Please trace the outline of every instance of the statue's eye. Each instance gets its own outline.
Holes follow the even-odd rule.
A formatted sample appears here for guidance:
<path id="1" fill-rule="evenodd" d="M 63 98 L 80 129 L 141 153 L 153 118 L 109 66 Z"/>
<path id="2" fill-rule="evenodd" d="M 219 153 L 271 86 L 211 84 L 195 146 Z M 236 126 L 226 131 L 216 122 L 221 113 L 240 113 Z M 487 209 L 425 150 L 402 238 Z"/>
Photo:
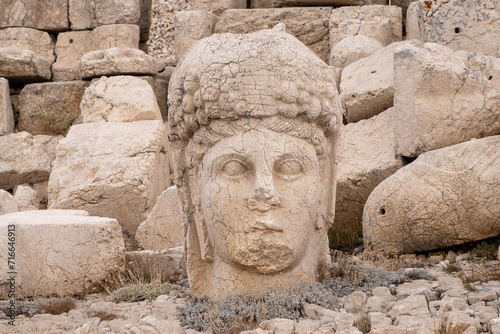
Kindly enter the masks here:
<path id="1" fill-rule="evenodd" d="M 222 167 L 222 172 L 228 176 L 231 177 L 238 177 L 244 175 L 247 170 L 247 168 L 244 163 L 239 160 L 234 159 L 225 163 Z"/>
<path id="2" fill-rule="evenodd" d="M 279 175 L 286 179 L 293 179 L 299 176 L 303 173 L 304 169 L 302 162 L 296 159 L 285 159 L 277 164 L 275 168 L 275 172 Z"/>

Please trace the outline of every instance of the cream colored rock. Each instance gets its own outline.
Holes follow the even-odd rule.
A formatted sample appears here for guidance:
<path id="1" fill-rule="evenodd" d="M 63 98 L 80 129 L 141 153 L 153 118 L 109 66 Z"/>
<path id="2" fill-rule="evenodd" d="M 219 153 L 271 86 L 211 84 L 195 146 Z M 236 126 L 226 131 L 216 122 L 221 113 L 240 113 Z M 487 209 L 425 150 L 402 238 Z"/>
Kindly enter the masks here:
<path id="1" fill-rule="evenodd" d="M 0 78 L 0 136 L 14 132 L 14 116 L 11 102 L 10 97 L 10 93 L 9 84 L 8 80 L 4 78 Z"/>
<path id="2" fill-rule="evenodd" d="M 406 316 L 428 316 L 430 315 L 426 299 L 426 297 L 422 295 L 411 295 L 402 300 L 396 302 L 392 309 L 388 314 L 394 321 L 401 317 Z"/>
<path id="3" fill-rule="evenodd" d="M 360 59 L 367 57 L 371 55 L 383 47 L 380 42 L 373 38 L 362 35 L 356 35 L 354 36 L 349 36 L 341 40 L 331 48 L 329 62 L 330 66 L 342 69 L 354 62 Z"/>
<path id="4" fill-rule="evenodd" d="M 402 159 L 395 154 L 394 129 L 396 125 L 393 120 L 397 111 L 392 108 L 370 119 L 347 125 L 343 128 L 338 157 L 338 167 L 337 190 L 335 212 L 335 219 L 330 233 L 341 234 L 347 231 L 352 231 L 361 236 L 363 207 L 370 194 L 378 184 L 393 174 L 404 165 Z"/>
<path id="5" fill-rule="evenodd" d="M 177 193 L 177 188 L 173 185 L 163 192 L 157 199 L 155 205 L 149 214 L 148 219 L 139 225 L 135 238 L 137 244 L 143 249 L 157 251 L 175 247 L 184 246 L 184 234 L 182 224 L 182 208 Z"/>
<path id="6" fill-rule="evenodd" d="M 363 217 L 363 232 L 365 248 L 387 253 L 409 253 L 446 247 L 500 235 L 500 207 L 499 203 L 500 165 L 500 135 L 482 139 L 474 140 L 423 154 L 411 164 L 406 166 L 384 181 L 372 192 L 365 205 Z"/>
<path id="7" fill-rule="evenodd" d="M 330 49 L 328 41 L 328 22 L 331 12 L 331 8 L 327 7 L 307 7 L 305 8 L 248 9 L 243 10 L 231 9 L 224 12 L 220 17 L 215 29 L 214 33 L 231 33 L 240 34 L 253 32 L 271 27 L 279 23 L 283 23 L 286 27 L 286 31 L 297 38 L 307 46 L 323 60 L 328 63 Z"/>
<path id="8" fill-rule="evenodd" d="M 14 198 L 17 204 L 20 211 L 25 211 L 38 210 L 40 204 L 38 198 L 38 192 L 29 186 L 23 185 L 17 186 L 14 194 Z"/>
<path id="9" fill-rule="evenodd" d="M 145 80 L 131 76 L 117 76 L 113 77 L 103 77 L 95 81 L 86 89 L 82 99 L 80 107 L 83 120 L 83 123 L 106 122 L 130 122 L 144 120 L 162 120 L 162 118 L 153 89 Z"/>
<path id="10" fill-rule="evenodd" d="M 394 43 L 377 51 L 370 56 L 357 61 L 344 68 L 340 85 L 340 95 L 344 108 L 344 115 L 348 122 L 351 123 L 364 119 L 368 119 L 393 106 L 395 85 L 394 80 L 394 54 L 397 48 L 408 44 L 415 45 L 421 45 L 419 41 L 414 40 Z"/>
<path id="11" fill-rule="evenodd" d="M 315 279 L 329 264 L 327 230 L 333 218 L 335 201 L 335 154 L 341 122 L 341 108 L 331 69 L 300 41 L 278 28 L 245 35 L 215 34 L 198 42 L 184 57 L 172 76 L 169 88 L 169 118 L 177 184 L 183 208 L 183 223 L 186 229 L 187 267 L 191 293 L 195 295 L 222 296 L 235 293 L 258 292 L 274 284 L 303 279 Z"/>
<path id="12" fill-rule="evenodd" d="M 167 249 L 163 249 L 159 251 L 146 250 L 127 252 L 125 258 L 130 268 L 133 268 L 134 272 L 137 276 L 146 280 L 165 282 L 176 282 L 187 277 L 184 256 L 183 246 Z"/>
<path id="13" fill-rule="evenodd" d="M 4 190 L 0 189 L 0 216 L 3 215 L 19 211 L 19 208 L 17 203 L 14 197 L 8 192 Z"/>
<path id="14" fill-rule="evenodd" d="M 498 87 L 500 80 L 500 59 L 486 56 L 480 53 L 470 53 L 463 51 L 454 52 L 449 48 L 428 42 L 422 49 L 409 44 L 395 52 L 394 71 L 395 89 L 394 104 L 398 111 L 396 121 L 399 125 L 396 129 L 397 154 L 414 157 L 424 152 L 452 145 L 472 139 L 500 134 L 500 120 L 496 116 L 500 110 L 500 91 Z"/>
<path id="15" fill-rule="evenodd" d="M 216 24 L 218 20 L 217 16 L 210 12 L 199 10 L 194 11 L 179 11 L 175 13 L 174 25 L 175 29 L 175 57 L 176 61 L 179 61 L 184 53 L 195 43 L 202 38 L 210 36 L 213 32 Z"/>
<path id="16" fill-rule="evenodd" d="M 131 238 L 141 222 L 145 220 L 156 199 L 167 186 L 169 177 L 168 161 L 166 159 L 166 149 L 167 141 L 165 127 L 162 121 L 140 121 L 136 122 L 105 122 L 82 124 L 72 126 L 66 137 L 59 144 L 53 170 L 50 176 L 48 189 L 50 209 L 83 209 L 94 215 L 116 218 L 122 227 L 125 236 Z"/>
<path id="17" fill-rule="evenodd" d="M 273 7 L 271 1 L 272 0 L 251 0 L 250 4 L 250 8 L 269 8 Z"/>
<path id="18" fill-rule="evenodd" d="M 53 79 L 55 81 L 77 80 L 81 78 L 79 71 L 79 63 L 83 55 L 91 51 L 100 50 L 117 47 L 133 48 L 137 49 L 139 44 L 139 26 L 128 24 L 116 24 L 112 25 L 101 26 L 91 31 L 71 31 L 58 34 L 55 50 L 57 61 L 52 65 Z"/>
<path id="19" fill-rule="evenodd" d="M 47 2 L 35 1 L 11 0 L 0 0 L 0 8 L 3 8 L 0 12 L 0 28 L 13 27 L 22 27 L 55 32 L 69 30 L 68 9 L 68 0 L 52 0 Z"/>
<path id="20" fill-rule="evenodd" d="M 420 1 L 411 4 L 408 12 L 407 27 L 410 38 L 417 38 L 424 42 L 431 42 L 440 44 L 448 47 L 454 50 L 463 50 L 471 52 L 475 52 L 479 51 L 487 55 L 495 57 L 500 57 L 500 46 L 490 41 L 500 38 L 500 29 L 498 26 L 500 8 L 498 2 L 494 1 L 488 2 L 467 0 L 459 1 L 455 0 L 449 1 L 440 1 L 433 2 Z"/>
<path id="21" fill-rule="evenodd" d="M 401 7 L 380 5 L 370 5 L 366 6 L 345 6 L 334 9 L 329 20 L 329 40 L 332 50 L 338 42 L 347 37 L 359 35 L 370 37 L 375 39 L 385 46 L 402 40 L 402 14 Z"/>
<path id="22" fill-rule="evenodd" d="M 245 9 L 247 4 L 245 0 L 189 0 L 190 3 L 193 10 L 199 10 L 211 12 L 216 15 L 220 15 L 227 9 L 233 8 L 234 9 Z"/>
<path id="23" fill-rule="evenodd" d="M 137 49 L 116 47 L 109 49 L 90 52 L 82 56 L 79 66 L 80 76 L 85 79 L 103 76 L 132 74 L 137 75 L 157 75 L 157 63 L 155 59 L 142 51 Z"/>
<path id="24" fill-rule="evenodd" d="M 100 283 L 124 264 L 124 245 L 119 224 L 115 219 L 89 216 L 87 212 L 74 210 L 40 210 L 21 212 L 0 216 L 0 240 L 4 245 L 8 244 L 9 230 L 15 239 L 15 260 L 14 269 L 8 267 L 8 254 L 6 246 L 0 253 L 0 279 L 6 283 L 10 273 L 13 269 L 17 273 L 15 277 L 15 294 L 17 298 L 40 295 L 67 295 L 84 293 L 101 288 Z M 9 285 L 3 285 L 0 290 L 1 298 L 7 298 Z"/>
<path id="25" fill-rule="evenodd" d="M 368 5 L 384 5 L 387 3 L 382 0 L 270 0 L 271 4 L 275 7 L 290 6 L 319 6 L 317 5 L 324 6 L 352 6 L 359 5 L 357 6 Z"/>
<path id="26" fill-rule="evenodd" d="M 0 30 L 0 77 L 4 77 L 12 83 L 22 83 L 38 81 L 48 81 L 51 77 L 51 66 L 54 61 L 54 42 L 48 33 L 30 28 L 6 28 Z"/>
<path id="27" fill-rule="evenodd" d="M 64 135 L 68 130 L 72 124 L 80 115 L 80 104 L 86 88 L 89 83 L 85 81 L 70 81 L 66 82 L 57 82 L 29 84 L 24 87 L 19 96 L 19 110 L 18 127 L 20 131 L 26 131 L 35 135 L 39 134 L 54 135 Z"/>
<path id="28" fill-rule="evenodd" d="M 28 184 L 42 183 L 48 180 L 56 154 L 56 148 L 60 138 L 51 136 L 41 135 L 34 136 L 26 132 L 19 132 L 0 137 L 0 189 L 4 189 L 9 190 L 20 184 L 30 183 Z"/>

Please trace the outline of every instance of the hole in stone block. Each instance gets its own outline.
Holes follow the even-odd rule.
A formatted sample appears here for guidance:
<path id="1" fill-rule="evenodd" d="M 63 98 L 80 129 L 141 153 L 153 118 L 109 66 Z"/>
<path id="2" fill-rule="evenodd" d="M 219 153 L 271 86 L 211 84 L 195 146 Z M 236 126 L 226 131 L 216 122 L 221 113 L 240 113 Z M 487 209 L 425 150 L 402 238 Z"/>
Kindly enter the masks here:
<path id="1" fill-rule="evenodd" d="M 73 43 L 73 39 L 70 39 L 69 42 L 71 45 Z"/>
<path id="2" fill-rule="evenodd" d="M 460 27 L 456 27 L 455 29 L 455 33 L 457 34 L 461 32 L 461 28 Z"/>
<path id="3" fill-rule="evenodd" d="M 381 215 L 385 215 L 386 214 L 386 210 L 383 206 L 381 209 L 380 207 L 379 214 Z"/>
<path id="4" fill-rule="evenodd" d="M 488 78 L 488 80 L 490 80 L 491 81 L 493 77 L 490 75 Z"/>
<path id="5" fill-rule="evenodd" d="M 370 72 L 372 73 L 372 74 L 377 72 L 378 71 L 374 70 Z"/>
<path id="6" fill-rule="evenodd" d="M 400 156 L 403 163 L 403 165 L 407 165 L 411 163 L 417 159 L 416 157 L 410 157 L 404 156 Z"/>

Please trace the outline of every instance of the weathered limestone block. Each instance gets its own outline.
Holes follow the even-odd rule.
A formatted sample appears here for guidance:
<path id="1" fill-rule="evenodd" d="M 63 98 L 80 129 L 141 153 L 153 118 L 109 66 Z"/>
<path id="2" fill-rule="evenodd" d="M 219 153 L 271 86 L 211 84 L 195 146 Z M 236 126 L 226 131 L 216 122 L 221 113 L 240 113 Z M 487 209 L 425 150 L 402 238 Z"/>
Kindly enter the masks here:
<path id="1" fill-rule="evenodd" d="M 500 45 L 491 42 L 500 38 L 499 17 L 500 6 L 498 2 L 494 1 L 475 0 L 427 1 L 422 0 L 411 4 L 408 10 L 407 22 L 408 38 L 416 38 L 426 42 L 434 42 L 448 47 L 454 50 L 463 50 L 471 52 L 475 52 L 479 51 L 487 55 L 495 57 L 500 57 Z"/>
<path id="2" fill-rule="evenodd" d="M 422 154 L 412 163 L 404 167 L 381 183 L 371 194 L 366 203 L 363 215 L 363 232 L 365 248 L 377 251 L 397 254 L 436 249 L 488 238 L 500 235 L 500 158 L 500 135 L 467 142 Z"/>
<path id="3" fill-rule="evenodd" d="M 133 236 L 140 223 L 145 220 L 156 199 L 167 186 L 169 177 L 168 163 L 166 159 L 166 147 L 167 143 L 165 127 L 162 121 L 139 121 L 137 122 L 105 122 L 82 124 L 72 126 L 66 137 L 59 144 L 53 170 L 50 176 L 48 189 L 49 197 L 49 205 L 51 209 L 84 209 L 93 215 L 106 216 L 117 219 L 127 237 Z"/>
<path id="4" fill-rule="evenodd" d="M 79 65 L 80 61 L 83 55 L 89 52 L 117 47 L 133 48 L 137 49 L 139 44 L 139 26 L 128 24 L 116 24 L 97 27 L 92 31 L 73 31 L 60 33 L 57 38 L 55 49 L 57 60 L 52 66 L 53 78 L 54 81 L 80 80 Z"/>
<path id="5" fill-rule="evenodd" d="M 282 23 L 273 29 L 247 34 L 215 34 L 199 41 L 183 57 L 173 74 L 169 86 L 169 111 L 170 135 L 175 158 L 176 183 L 183 208 L 183 224 L 186 229 L 186 262 L 192 295 L 223 296 L 236 293 L 256 293 L 276 284 L 316 279 L 329 264 L 327 231 L 333 219 L 335 202 L 336 149 L 341 123 L 341 107 L 331 68 L 298 39 L 283 31 Z M 329 10 L 313 8 L 316 14 Z M 248 10 L 251 15 L 265 10 Z M 226 10 L 223 15 L 229 12 L 240 13 L 235 10 Z M 269 10 L 274 16 L 277 10 Z"/>
<path id="6" fill-rule="evenodd" d="M 247 0 L 189 0 L 190 3 L 193 10 L 199 10 L 211 12 L 216 15 L 220 15 L 227 9 L 233 8 L 234 9 L 245 9 L 247 6 Z"/>
<path id="7" fill-rule="evenodd" d="M 138 276 L 147 279 L 157 280 L 161 282 L 176 282 L 187 277 L 184 256 L 184 247 L 174 247 L 176 248 L 165 249 L 157 251 L 147 250 L 128 252 L 125 255 L 127 264 L 131 267 Z"/>
<path id="8" fill-rule="evenodd" d="M 48 180 L 56 154 L 56 148 L 60 137 L 55 137 L 43 135 L 34 136 L 26 132 L 19 132 L 0 137 L 0 189 L 4 189 L 8 190 L 13 189 L 16 185 L 28 183 L 31 184 L 42 183 Z"/>
<path id="9" fill-rule="evenodd" d="M 332 9 L 328 7 L 307 7 L 305 8 L 292 8 L 264 9 L 226 10 L 220 17 L 215 28 L 215 33 L 230 33 L 243 34 L 269 28 L 279 23 L 284 23 L 286 27 L 286 31 L 297 38 L 319 56 L 323 60 L 327 63 L 330 51 L 328 40 L 328 22 Z"/>
<path id="10" fill-rule="evenodd" d="M 475 138 L 500 134 L 500 91 L 498 87 L 500 83 L 500 59 L 486 56 L 480 53 L 470 53 L 463 51 L 454 52 L 449 48 L 428 42 L 423 48 L 408 45 L 395 52 L 394 69 L 395 90 L 394 104 L 398 111 L 397 115 L 396 140 L 398 154 L 413 157 L 427 151 L 452 145 Z"/>
<path id="11" fill-rule="evenodd" d="M 72 30 L 81 30 L 92 29 L 101 26 L 120 24 L 127 24 L 138 25 L 140 28 L 140 41 L 147 41 L 149 36 L 149 30 L 151 22 L 151 12 L 152 0 L 69 0 L 69 18 Z"/>
<path id="12" fill-rule="evenodd" d="M 0 216 L 3 215 L 19 211 L 19 208 L 17 203 L 14 197 L 8 192 L 4 190 L 0 189 Z"/>
<path id="13" fill-rule="evenodd" d="M 183 54 L 195 43 L 202 38 L 210 36 L 213 32 L 218 19 L 218 17 L 210 12 L 198 10 L 194 11 L 180 11 L 175 13 L 174 25 L 175 27 L 175 57 L 176 61 L 179 61 Z"/>
<path id="14" fill-rule="evenodd" d="M 14 226 L 16 257 L 15 265 L 16 277 L 16 298 L 40 295 L 67 295 L 85 293 L 101 288 L 100 283 L 120 267 L 124 266 L 124 245 L 119 224 L 115 219 L 89 216 L 87 212 L 78 210 L 39 210 L 21 212 L 0 216 L 0 241 L 7 245 L 10 227 Z M 0 251 L 0 279 L 6 283 L 9 275 L 7 246 Z M 8 286 L 2 285 L 0 289 L 0 298 L 7 298 Z"/>
<path id="15" fill-rule="evenodd" d="M 0 136 L 14 132 L 14 116 L 10 98 L 10 93 L 9 84 L 8 80 L 4 78 L 0 78 Z"/>
<path id="16" fill-rule="evenodd" d="M 349 230 L 361 233 L 363 207 L 369 195 L 378 184 L 394 173 L 404 165 L 402 159 L 396 155 L 395 150 L 394 128 L 395 109 L 392 108 L 368 120 L 364 120 L 353 124 L 349 124 L 343 128 L 340 143 L 340 147 L 338 155 L 338 170 L 337 189 L 334 224 L 331 231 L 335 233 Z"/>
<path id="17" fill-rule="evenodd" d="M 130 122 L 144 120 L 162 120 L 162 118 L 153 89 L 146 81 L 136 77 L 130 76 L 116 76 L 111 78 L 103 77 L 94 81 L 86 90 L 80 105 L 81 112 L 83 119 L 83 123 L 104 122 Z"/>
<path id="18" fill-rule="evenodd" d="M 60 135 L 64 135 L 72 124 L 80 115 L 80 105 L 85 90 L 89 83 L 85 81 L 69 81 L 65 82 L 57 82 L 29 84 L 24 87 L 19 96 L 19 114 L 18 127 L 20 131 L 26 131 L 32 134 Z"/>
<path id="19" fill-rule="evenodd" d="M 30 28 L 6 28 L 0 30 L 0 77 L 4 77 L 12 83 L 19 83 L 51 80 L 51 66 L 54 61 L 54 42 L 48 33 Z"/>
<path id="20" fill-rule="evenodd" d="M 394 100 L 394 54 L 397 48 L 408 44 L 417 45 L 421 44 L 418 40 L 413 40 L 394 43 L 379 50 L 370 56 L 359 60 L 351 64 L 344 68 L 340 85 L 341 98 L 344 108 L 344 115 L 349 123 L 356 122 L 363 119 L 368 119 L 393 106 Z"/>
<path id="21" fill-rule="evenodd" d="M 385 46 L 402 40 L 402 13 L 400 7 L 379 5 L 371 5 L 367 6 L 347 6 L 333 9 L 329 22 L 330 31 L 329 34 L 331 49 L 343 39 L 350 36 L 362 35 L 376 39 L 384 46 Z"/>
<path id="22" fill-rule="evenodd" d="M 330 66 L 342 69 L 356 61 L 371 55 L 383 47 L 381 43 L 373 38 L 362 35 L 357 35 L 353 36 L 350 36 L 343 39 L 333 46 L 330 53 L 329 62 Z"/>
<path id="23" fill-rule="evenodd" d="M 39 205 L 38 194 L 36 190 L 35 190 L 29 186 L 24 185 L 20 185 L 15 188 L 14 198 L 17 204 L 20 211 L 24 211 L 39 210 Z"/>
<path id="24" fill-rule="evenodd" d="M 157 199 L 155 205 L 149 214 L 148 219 L 139 225 L 135 238 L 138 245 L 143 249 L 158 251 L 175 247 L 184 246 L 184 236 L 182 224 L 182 208 L 177 193 L 177 188 L 173 185 L 163 192 Z"/>
<path id="25" fill-rule="evenodd" d="M 32 28 L 40 30 L 57 32 L 60 31 L 69 30 L 68 9 L 68 0 L 36 1 L 10 0 L 0 0 L 0 8 L 3 8 L 0 12 L 0 28 L 11 27 L 21 27 Z"/>
<path id="26" fill-rule="evenodd" d="M 273 7 L 271 0 L 251 0 L 250 4 L 250 8 L 269 8 Z"/>
<path id="27" fill-rule="evenodd" d="M 109 49 L 90 52 L 82 56 L 79 67 L 81 78 L 86 79 L 103 76 L 118 75 L 126 75 L 130 74 L 139 75 L 157 75 L 157 62 L 153 57 L 137 49 L 116 47 Z"/>
<path id="28" fill-rule="evenodd" d="M 387 1 L 383 0 L 270 0 L 272 6 L 276 7 L 291 6 L 350 6 L 379 5 L 385 5 Z"/>
<path id="29" fill-rule="evenodd" d="M 167 118 L 167 102 L 168 84 L 171 77 L 164 72 L 160 72 L 156 77 L 146 76 L 137 76 L 139 78 L 146 81 L 153 89 L 154 93 L 156 97 L 156 101 L 160 110 L 162 117 L 166 122 Z"/>

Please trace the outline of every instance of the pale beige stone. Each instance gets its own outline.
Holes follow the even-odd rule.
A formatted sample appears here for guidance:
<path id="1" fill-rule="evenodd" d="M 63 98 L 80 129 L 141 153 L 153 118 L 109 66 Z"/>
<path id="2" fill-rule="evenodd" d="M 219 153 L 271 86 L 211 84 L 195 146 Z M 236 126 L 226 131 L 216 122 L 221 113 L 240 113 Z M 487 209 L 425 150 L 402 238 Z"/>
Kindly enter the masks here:
<path id="1" fill-rule="evenodd" d="M 183 222 L 186 229 L 187 267 L 192 295 L 222 296 L 235 293 L 258 292 L 274 284 L 316 278 L 329 264 L 327 230 L 333 218 L 335 201 L 335 154 L 341 122 L 340 103 L 330 68 L 300 41 L 278 28 L 245 35 L 215 34 L 200 41 L 185 55 L 172 76 L 169 88 L 169 120 L 178 189 L 183 207 Z"/>
<path id="2" fill-rule="evenodd" d="M 411 282 L 406 282 L 398 286 L 396 291 L 396 297 L 400 300 L 412 295 L 429 295 L 433 287 L 431 282 L 424 280 L 416 280 Z"/>
<path id="3" fill-rule="evenodd" d="M 189 0 L 190 3 L 193 10 L 199 10 L 211 12 L 216 15 L 220 15 L 227 9 L 233 8 L 236 9 L 242 9 L 246 8 L 246 0 Z"/>
<path id="4" fill-rule="evenodd" d="M 362 35 L 356 35 L 352 36 L 349 36 L 341 40 L 333 46 L 330 53 L 329 62 L 330 66 L 333 66 L 337 68 L 343 68 L 358 60 L 371 55 L 383 47 L 381 43 L 374 38 Z"/>
<path id="5" fill-rule="evenodd" d="M 177 194 L 177 190 L 176 186 L 172 186 L 163 192 L 156 200 L 155 205 L 149 214 L 148 219 L 139 225 L 135 238 L 138 245 L 143 249 L 145 249 L 157 251 L 173 247 L 184 246 L 184 236 L 182 224 L 182 208 Z"/>
<path id="6" fill-rule="evenodd" d="M 3 215 L 11 213 L 18 212 L 19 208 L 17 203 L 14 197 L 8 192 L 4 190 L 0 189 L 0 216 Z"/>
<path id="7" fill-rule="evenodd" d="M 408 14 L 407 27 L 410 34 L 409 38 L 417 38 L 425 42 L 429 42 L 438 43 L 454 50 L 463 50 L 471 52 L 475 52 L 479 51 L 487 55 L 495 57 L 500 57 L 500 46 L 492 41 L 500 38 L 500 28 L 498 27 L 500 6 L 497 1 L 482 1 L 462 0 L 440 1 L 433 2 L 419 1 L 411 5 Z"/>
<path id="8" fill-rule="evenodd" d="M 360 235 L 362 228 L 362 216 L 364 204 L 375 187 L 381 182 L 393 174 L 405 164 L 396 154 L 394 132 L 394 120 L 396 110 L 392 108 L 370 119 L 347 125 L 343 128 L 338 156 L 338 166 L 337 189 L 334 224 L 330 232 L 342 234 L 343 231 L 355 231 Z"/>
<path id="9" fill-rule="evenodd" d="M 296 323 L 294 320 L 281 318 L 274 318 L 276 319 L 268 320 L 264 321 L 259 324 L 259 328 L 276 334 L 284 334 L 295 333 L 296 327 Z"/>
<path id="10" fill-rule="evenodd" d="M 363 217 L 363 232 L 365 248 L 390 253 L 408 253 L 436 249 L 497 236 L 500 222 L 499 188 L 500 180 L 500 135 L 474 140 L 423 154 L 411 164 L 404 167 L 381 183 L 372 193 L 366 202 Z"/>
<path id="11" fill-rule="evenodd" d="M 116 47 L 104 50 L 93 51 L 82 56 L 79 66 L 80 74 L 83 79 L 86 79 L 103 76 L 132 74 L 137 75 L 157 75 L 157 62 L 153 57 L 137 49 Z"/>
<path id="12" fill-rule="evenodd" d="M 368 307 L 367 309 L 369 312 L 368 314 L 370 322 L 370 327 L 371 329 L 370 334 L 374 330 L 378 329 L 383 330 L 383 328 L 387 327 L 392 325 L 392 319 L 386 315 L 387 311 L 381 312 L 369 311 Z M 367 308 L 370 301 L 371 298 L 379 298 L 377 297 L 372 297 L 368 299 L 368 301 Z"/>
<path id="13" fill-rule="evenodd" d="M 120 224 L 127 238 L 132 238 L 139 224 L 145 220 L 156 199 L 168 185 L 169 172 L 166 157 L 166 136 L 165 127 L 162 121 L 139 121 L 135 122 L 105 122 L 81 124 L 72 126 L 66 137 L 59 144 L 53 170 L 50 176 L 48 189 L 50 209 L 83 209 L 94 215 L 116 218 Z"/>
<path id="14" fill-rule="evenodd" d="M 407 45 L 421 45 L 419 41 L 414 40 L 394 43 L 379 50 L 370 56 L 361 59 L 351 64 L 344 68 L 340 85 L 340 95 L 344 108 L 344 115 L 348 122 L 351 123 L 364 119 L 368 119 L 393 106 L 395 85 L 394 78 L 394 55 L 398 48 Z"/>
<path id="15" fill-rule="evenodd" d="M 403 316 L 428 316 L 430 315 L 426 299 L 426 297 L 422 295 L 410 295 L 404 299 L 397 301 L 393 307 L 388 314 L 393 320 L 393 321 Z"/>
<path id="16" fill-rule="evenodd" d="M 359 5 L 357 6 L 368 5 L 385 5 L 387 1 L 381 0 L 270 0 L 271 4 L 275 7 L 292 6 L 337 6 L 335 7 L 342 6 L 352 6 Z"/>
<path id="17" fill-rule="evenodd" d="M 156 77 L 146 76 L 138 76 L 138 78 L 145 80 L 153 89 L 160 112 L 164 120 L 167 120 L 167 102 L 168 86 L 170 78 L 170 75 L 166 75 L 165 71 L 159 73 Z M 92 80 L 97 80 L 96 78 Z"/>
<path id="18" fill-rule="evenodd" d="M 162 118 L 153 89 L 146 81 L 136 77 L 130 76 L 116 76 L 114 77 L 103 77 L 93 82 L 85 91 L 80 106 L 83 123 L 106 122 L 130 122 L 144 120 L 162 120 Z"/>
<path id="19" fill-rule="evenodd" d="M 10 93 L 9 84 L 8 80 L 4 78 L 0 78 L 0 136 L 14 132 L 14 116 L 10 97 Z"/>
<path id="20" fill-rule="evenodd" d="M 29 50 L 51 63 L 55 60 L 54 52 L 55 42 L 47 32 L 28 28 L 6 28 L 4 29 L 0 29 L 0 44 L 1 48 L 9 48 L 19 50 Z"/>
<path id="21" fill-rule="evenodd" d="M 20 211 L 25 211 L 38 210 L 39 206 L 38 193 L 34 189 L 29 186 L 24 185 L 20 185 L 15 188 L 14 198 L 17 204 Z"/>
<path id="22" fill-rule="evenodd" d="M 250 8 L 269 8 L 273 7 L 271 1 L 272 0 L 251 0 L 250 4 Z"/>
<path id="23" fill-rule="evenodd" d="M 128 266 L 133 269 L 136 276 L 146 281 L 171 282 L 176 282 L 187 277 L 185 264 L 183 247 L 174 247 L 176 248 L 164 249 L 159 251 L 145 250 L 129 252 L 126 252 L 125 257 Z"/>
<path id="24" fill-rule="evenodd" d="M 19 96 L 19 112 L 18 127 L 20 131 L 26 131 L 35 135 L 39 134 L 54 135 L 64 135 L 73 123 L 80 115 L 80 104 L 86 88 L 89 83 L 84 81 L 64 81 L 58 82 L 28 84 L 24 87 Z"/>
<path id="25" fill-rule="evenodd" d="M 242 10 L 234 9 L 226 10 L 220 17 L 215 29 L 214 33 L 233 33 L 237 34 L 248 33 L 270 28 L 279 23 L 283 23 L 286 27 L 286 31 L 297 38 L 319 56 L 323 61 L 328 62 L 330 50 L 328 39 L 328 22 L 331 12 L 331 8 L 327 7 L 306 7 L 304 8 L 255 9 L 248 9 Z"/>
<path id="26" fill-rule="evenodd" d="M 350 36 L 362 35 L 376 39 L 384 46 L 397 42 L 402 40 L 402 16 L 401 7 L 380 5 L 370 5 L 366 6 L 346 6 L 333 9 L 329 22 L 329 43 L 332 48 L 343 39 Z"/>
<path id="27" fill-rule="evenodd" d="M 440 305 L 440 311 L 444 312 L 457 311 L 463 311 L 469 307 L 467 303 L 466 299 L 458 297 L 452 297 L 446 296 L 441 300 Z"/>
<path id="28" fill-rule="evenodd" d="M 470 53 L 463 51 L 454 52 L 449 48 L 428 42 L 422 49 L 412 45 L 405 46 L 395 52 L 394 69 L 395 90 L 394 104 L 398 112 L 395 121 L 400 125 L 396 127 L 397 154 L 413 157 L 427 151 L 453 145 L 467 140 L 500 134 L 500 123 L 498 115 L 500 108 L 500 92 L 498 88 L 500 80 L 500 59 L 486 56 L 480 53 Z"/>
<path id="29" fill-rule="evenodd" d="M 138 26 L 133 24 L 114 24 L 110 25 L 99 26 L 93 30 L 93 38 L 94 50 L 100 50 L 118 47 L 127 48 L 138 49 L 140 39 L 139 36 L 140 30 Z"/>
<path id="30" fill-rule="evenodd" d="M 450 321 L 452 327 L 453 326 L 461 327 L 465 325 L 469 325 L 475 328 L 477 334 L 478 333 L 482 332 L 482 327 L 480 323 L 479 319 L 472 317 L 465 313 L 460 311 L 453 311 L 445 313 Z"/>
<path id="31" fill-rule="evenodd" d="M 0 8 L 3 8 L 0 12 L 0 28 L 11 27 L 22 27 L 55 32 L 69 30 L 68 9 L 68 0 L 62 0 L 41 1 L 11 0 L 0 0 Z"/>
<path id="32" fill-rule="evenodd" d="M 362 291 L 355 291 L 344 298 L 344 307 L 347 312 L 355 314 L 357 313 L 361 313 L 365 311 L 365 307 L 367 302 L 367 294 Z"/>
<path id="33" fill-rule="evenodd" d="M 16 250 L 15 263 L 16 278 L 15 283 L 16 297 L 21 297 L 56 294 L 61 296 L 74 294 L 85 293 L 101 288 L 100 283 L 116 270 L 123 265 L 124 245 L 119 224 L 115 219 L 89 216 L 87 212 L 74 210 L 40 210 L 21 212 L 0 216 L 0 240 L 4 245 L 8 244 L 8 227 L 14 225 L 15 245 Z M 7 282 L 11 270 L 8 266 L 8 255 L 6 246 L 0 252 L 0 278 L 2 282 Z M 4 285 L 0 291 L 1 298 L 6 298 L 8 286 Z"/>
<path id="34" fill-rule="evenodd" d="M 51 136 L 41 135 L 34 136 L 26 132 L 19 132 L 0 137 L 0 189 L 4 189 L 9 190 L 20 184 L 29 183 L 29 184 L 42 183 L 48 180 L 56 154 L 56 148 L 60 138 Z"/>
<path id="35" fill-rule="evenodd" d="M 179 61 L 184 53 L 195 43 L 202 38 L 210 36 L 213 32 L 218 19 L 217 16 L 210 12 L 199 10 L 193 11 L 180 11 L 175 13 L 174 25 L 175 29 L 175 57 L 176 61 Z"/>

